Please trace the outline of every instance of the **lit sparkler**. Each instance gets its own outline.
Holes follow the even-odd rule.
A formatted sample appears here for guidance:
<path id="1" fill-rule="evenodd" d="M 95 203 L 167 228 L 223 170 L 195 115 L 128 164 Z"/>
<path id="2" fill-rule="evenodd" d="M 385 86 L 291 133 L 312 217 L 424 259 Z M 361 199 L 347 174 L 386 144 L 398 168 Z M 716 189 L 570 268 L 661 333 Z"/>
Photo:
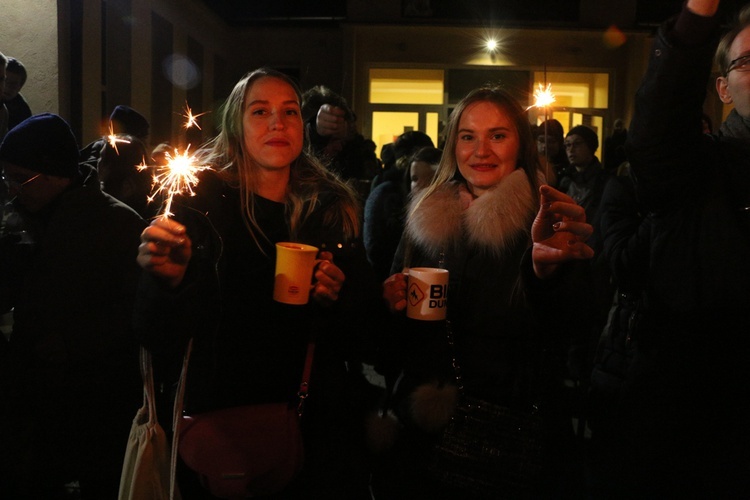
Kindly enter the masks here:
<path id="1" fill-rule="evenodd" d="M 200 130 L 202 130 L 200 126 L 199 126 L 197 122 L 197 118 L 209 112 L 198 113 L 194 115 L 191 109 L 186 102 L 184 112 L 181 116 L 185 117 L 186 121 L 183 127 L 187 129 L 194 126 Z"/>
<path id="2" fill-rule="evenodd" d="M 545 85 L 539 82 L 537 90 L 534 91 L 534 103 L 526 109 L 528 110 L 532 108 L 542 109 L 544 114 L 544 154 L 541 161 L 543 165 L 543 170 L 546 177 L 554 179 L 554 173 L 550 167 L 550 163 L 548 141 L 548 109 L 556 100 L 554 95 L 551 90 L 551 84 L 546 82 L 546 67 L 545 65 L 544 75 Z"/>
<path id="3" fill-rule="evenodd" d="M 130 142 L 129 140 L 118 138 L 116 134 L 114 134 L 112 123 L 110 121 L 109 128 L 109 133 L 107 136 L 107 141 L 112 148 L 114 148 L 115 152 L 119 155 L 119 152 L 117 147 L 117 143 L 122 143 L 129 144 Z"/>
<path id="4" fill-rule="evenodd" d="M 528 110 L 532 108 L 547 108 L 557 100 L 551 91 L 551 84 L 549 83 L 545 86 L 540 83 L 538 85 L 538 89 L 534 91 L 534 103 L 526 109 Z"/>
<path id="5" fill-rule="evenodd" d="M 167 162 L 165 166 L 156 166 L 152 181 L 152 192 L 148 199 L 148 203 L 153 202 L 157 195 L 162 194 L 165 198 L 162 216 L 167 217 L 172 216 L 171 208 L 174 196 L 179 195 L 195 195 L 193 188 L 199 181 L 197 173 L 201 171 L 210 169 L 210 167 L 196 164 L 196 156 L 189 153 L 190 144 L 181 154 L 178 149 L 174 149 L 174 156 L 168 152 L 165 155 Z M 152 167 L 142 164 L 136 167 L 140 170 Z"/>

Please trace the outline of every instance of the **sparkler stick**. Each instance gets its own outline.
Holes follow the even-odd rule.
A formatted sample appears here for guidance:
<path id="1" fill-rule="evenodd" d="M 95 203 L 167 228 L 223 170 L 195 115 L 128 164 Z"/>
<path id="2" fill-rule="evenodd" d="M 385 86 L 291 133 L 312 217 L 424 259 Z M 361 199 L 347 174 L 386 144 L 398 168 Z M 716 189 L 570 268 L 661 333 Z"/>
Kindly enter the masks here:
<path id="1" fill-rule="evenodd" d="M 189 144 L 182 154 L 175 147 L 174 156 L 168 152 L 165 155 L 167 162 L 165 166 L 157 166 L 152 178 L 152 192 L 148 199 L 149 203 L 153 201 L 157 195 L 162 194 L 165 198 L 162 217 L 168 218 L 173 215 L 171 209 L 174 196 L 187 194 L 191 196 L 195 195 L 193 188 L 199 181 L 197 174 L 201 171 L 210 169 L 210 167 L 196 164 L 196 156 L 189 153 Z M 140 170 L 152 167 L 142 164 L 136 167 Z"/>
<path id="2" fill-rule="evenodd" d="M 545 84 L 538 84 L 538 89 L 534 91 L 534 103 L 526 109 L 527 111 L 532 108 L 542 109 L 544 114 L 544 154 L 545 174 L 549 167 L 548 136 L 548 108 L 557 100 L 551 90 L 551 84 L 547 83 L 546 70 L 546 66 L 545 64 L 544 75 Z"/>

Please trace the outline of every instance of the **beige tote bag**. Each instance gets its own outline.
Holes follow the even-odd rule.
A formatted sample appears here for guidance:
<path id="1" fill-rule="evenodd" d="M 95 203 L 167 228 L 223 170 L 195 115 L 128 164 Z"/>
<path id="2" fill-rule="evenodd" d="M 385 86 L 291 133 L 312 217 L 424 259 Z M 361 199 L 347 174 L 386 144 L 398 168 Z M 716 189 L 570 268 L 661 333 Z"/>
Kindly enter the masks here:
<path id="1" fill-rule="evenodd" d="M 157 420 L 151 354 L 147 349 L 141 347 L 140 357 L 141 371 L 144 384 L 144 402 L 134 418 L 126 449 L 119 489 L 119 500 L 180 500 L 181 497 L 175 483 L 176 445 L 171 451 L 165 432 Z M 181 414 L 185 367 L 183 369 L 174 408 L 177 415 Z M 174 436 L 180 435 L 175 431 Z"/>

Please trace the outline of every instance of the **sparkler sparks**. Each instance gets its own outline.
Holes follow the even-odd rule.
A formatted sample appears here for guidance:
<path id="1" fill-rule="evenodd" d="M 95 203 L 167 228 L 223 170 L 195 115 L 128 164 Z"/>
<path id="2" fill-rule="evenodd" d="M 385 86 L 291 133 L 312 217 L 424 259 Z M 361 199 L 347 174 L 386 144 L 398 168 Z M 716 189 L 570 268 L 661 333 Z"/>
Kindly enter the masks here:
<path id="1" fill-rule="evenodd" d="M 129 140 L 118 138 L 116 134 L 114 134 L 112 123 L 110 121 L 109 128 L 109 133 L 107 136 L 107 141 L 111 147 L 115 150 L 116 154 L 119 155 L 119 151 L 117 147 L 117 143 L 122 143 L 129 144 L 130 142 Z"/>
<path id="2" fill-rule="evenodd" d="M 533 95 L 535 100 L 533 104 L 526 109 L 528 110 L 534 108 L 547 108 L 556 101 L 555 97 L 551 91 L 551 84 L 547 83 L 546 88 L 540 83 L 537 90 L 535 90 Z"/>
<path id="3" fill-rule="evenodd" d="M 194 126 L 200 130 L 202 129 L 197 122 L 197 118 L 207 113 L 207 112 L 200 113 L 194 115 L 191 109 L 186 102 L 184 112 L 181 116 L 185 117 L 186 121 L 183 127 L 187 129 Z"/>
<path id="4" fill-rule="evenodd" d="M 164 196 L 164 208 L 162 216 L 167 217 L 172 216 L 171 208 L 174 196 L 179 195 L 195 195 L 193 188 L 199 181 L 197 174 L 201 171 L 210 169 L 210 166 L 196 165 L 196 156 L 189 153 L 190 144 L 181 154 L 175 147 L 174 156 L 168 151 L 165 155 L 167 162 L 165 166 L 152 167 L 156 169 L 152 179 L 152 192 L 148 199 L 149 204 L 160 194 Z M 140 170 L 151 168 L 143 164 L 136 167 Z"/>

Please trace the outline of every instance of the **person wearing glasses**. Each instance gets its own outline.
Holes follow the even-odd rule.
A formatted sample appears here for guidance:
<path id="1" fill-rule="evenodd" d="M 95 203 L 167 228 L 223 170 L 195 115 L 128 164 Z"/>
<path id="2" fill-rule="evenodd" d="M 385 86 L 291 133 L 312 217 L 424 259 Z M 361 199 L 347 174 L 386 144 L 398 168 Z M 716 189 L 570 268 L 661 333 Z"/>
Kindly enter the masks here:
<path id="1" fill-rule="evenodd" d="M 583 125 L 579 125 L 570 129 L 565 138 L 563 143 L 567 157 L 571 167 L 569 176 L 564 177 L 560 182 L 560 190 L 570 196 L 581 206 L 586 210 L 587 220 L 596 228 L 589 243 L 595 250 L 598 236 L 596 229 L 598 223 L 598 210 L 605 184 L 610 177 L 595 154 L 599 146 L 599 140 L 595 130 Z"/>
<path id="2" fill-rule="evenodd" d="M 26 119 L 8 132 L 0 146 L 0 168 L 14 208 L 22 221 L 23 236 L 10 234 L 0 249 L 0 285 L 3 289 L 1 312 L 12 310 L 12 329 L 7 343 L 0 352 L 0 499 L 66 499 L 66 484 L 78 481 L 80 498 L 108 499 L 117 497 L 124 449 L 135 411 L 143 401 L 138 362 L 138 346 L 129 324 L 140 271 L 136 261 L 140 234 L 146 224 L 135 211 L 101 191 L 96 171 L 78 163 L 78 144 L 68 124 L 59 116 L 46 113 Z"/>
<path id="3" fill-rule="evenodd" d="M 604 251 L 618 286 L 640 290 L 638 311 L 616 320 L 622 329 L 628 328 L 628 342 L 633 354 L 606 419 L 592 426 L 593 498 L 746 498 L 750 489 L 750 433 L 746 432 L 750 416 L 750 335 L 750 106 L 750 6 L 745 7 L 717 46 L 723 20 L 718 0 L 687 0 L 678 16 L 664 23 L 654 41 L 647 72 L 636 95 L 635 112 L 630 125 L 627 151 L 634 178 L 638 213 L 628 213 L 624 199 L 603 217 Z M 722 101 L 735 107 L 714 136 L 702 133 L 701 118 L 714 54 L 720 73 L 715 86 Z"/>
<path id="4" fill-rule="evenodd" d="M 568 175 L 563 177 L 559 184 L 559 189 L 570 197 L 585 210 L 587 220 L 595 229 L 586 242 L 595 252 L 588 276 L 590 285 L 594 291 L 593 296 L 597 298 L 595 310 L 599 312 L 591 317 L 590 327 L 594 338 L 598 337 L 605 322 L 613 290 L 610 284 L 610 274 L 606 264 L 599 256 L 601 248 L 602 234 L 600 227 L 600 207 L 604 190 L 612 176 L 610 172 L 604 169 L 599 159 L 595 154 L 599 147 L 598 134 L 591 128 L 581 124 L 570 129 L 566 135 L 563 144 L 570 165 Z M 587 353 L 588 349 L 583 345 L 571 350 L 571 358 L 569 362 L 572 368 L 572 377 L 577 380 L 581 377 L 587 376 L 588 369 Z"/>

